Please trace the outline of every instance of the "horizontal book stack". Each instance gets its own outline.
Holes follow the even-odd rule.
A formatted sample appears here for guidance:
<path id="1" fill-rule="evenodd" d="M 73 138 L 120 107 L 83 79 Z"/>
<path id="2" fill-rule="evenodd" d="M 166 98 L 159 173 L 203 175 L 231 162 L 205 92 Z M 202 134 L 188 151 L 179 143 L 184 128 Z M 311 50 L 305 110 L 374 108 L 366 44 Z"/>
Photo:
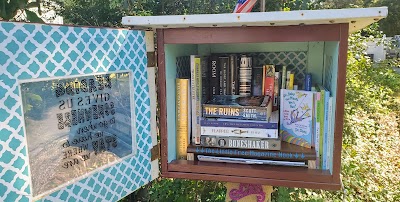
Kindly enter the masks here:
<path id="1" fill-rule="evenodd" d="M 178 72 L 190 72 L 184 77 L 189 84 L 183 88 L 177 84 L 177 108 L 180 112 L 176 114 L 177 130 L 177 159 L 195 160 L 217 162 L 255 164 L 263 164 L 289 166 L 301 166 L 310 168 L 329 169 L 331 165 L 333 137 L 332 111 L 333 107 L 332 102 L 328 89 L 314 83 L 311 74 L 305 74 L 304 81 L 295 81 L 295 68 L 288 69 L 286 65 L 267 64 L 254 66 L 254 58 L 244 54 L 212 54 L 208 56 L 199 56 L 193 55 L 185 58 L 186 63 L 177 62 Z M 182 95 L 184 91 L 189 92 L 187 96 Z M 183 109 L 188 109 L 188 113 L 182 113 Z"/>

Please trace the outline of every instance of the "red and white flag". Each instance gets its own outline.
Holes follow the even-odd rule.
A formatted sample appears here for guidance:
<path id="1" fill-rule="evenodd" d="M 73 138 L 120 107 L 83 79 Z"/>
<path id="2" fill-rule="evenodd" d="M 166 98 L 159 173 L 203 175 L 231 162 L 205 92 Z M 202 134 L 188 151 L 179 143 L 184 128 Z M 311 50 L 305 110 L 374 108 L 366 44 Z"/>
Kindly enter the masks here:
<path id="1" fill-rule="evenodd" d="M 251 12 L 252 9 L 257 1 L 258 0 L 238 0 L 238 1 L 234 10 L 233 13 L 244 13 Z"/>

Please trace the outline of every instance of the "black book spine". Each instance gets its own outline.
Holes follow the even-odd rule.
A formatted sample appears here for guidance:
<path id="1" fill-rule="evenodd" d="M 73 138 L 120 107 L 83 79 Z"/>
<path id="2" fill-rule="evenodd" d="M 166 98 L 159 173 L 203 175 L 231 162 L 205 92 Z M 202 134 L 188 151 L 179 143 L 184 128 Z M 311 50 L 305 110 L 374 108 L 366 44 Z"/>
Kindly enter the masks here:
<path id="1" fill-rule="evenodd" d="M 237 56 L 235 55 L 230 55 L 229 60 L 230 66 L 229 64 L 230 72 L 229 70 L 230 76 L 229 74 L 230 78 L 231 90 L 230 93 L 232 95 L 237 95 L 239 94 L 239 90 L 238 73 L 238 68 L 237 63 L 238 65 Z"/>
<path id="2" fill-rule="evenodd" d="M 229 57 L 223 56 L 219 57 L 221 73 L 220 78 L 220 95 L 226 95 L 230 94 L 229 87 L 230 89 L 229 80 L 229 76 L 228 78 L 229 72 Z"/>
<path id="3" fill-rule="evenodd" d="M 201 60 L 201 83 L 202 91 L 201 89 L 202 97 L 201 99 L 202 105 L 210 99 L 210 85 L 208 75 L 209 68 L 208 70 L 209 58 L 207 57 L 202 57 Z"/>
<path id="4" fill-rule="evenodd" d="M 220 95 L 220 69 L 218 63 L 218 56 L 214 55 L 213 54 L 210 58 L 210 66 L 209 70 L 210 80 L 210 97 L 214 95 Z"/>

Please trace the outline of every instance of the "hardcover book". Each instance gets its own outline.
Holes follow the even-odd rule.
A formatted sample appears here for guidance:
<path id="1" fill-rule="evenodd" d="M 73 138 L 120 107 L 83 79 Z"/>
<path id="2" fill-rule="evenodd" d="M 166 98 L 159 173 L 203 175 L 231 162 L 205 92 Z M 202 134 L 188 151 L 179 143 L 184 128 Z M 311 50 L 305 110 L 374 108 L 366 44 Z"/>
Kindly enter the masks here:
<path id="1" fill-rule="evenodd" d="M 202 134 L 201 139 L 201 146 L 208 147 L 232 148 L 245 149 L 249 149 L 272 150 L 280 150 L 281 148 L 281 140 L 277 138 L 260 138 L 238 137 L 225 137 L 209 135 L 210 136 L 203 136 Z"/>
<path id="2" fill-rule="evenodd" d="M 307 91 L 293 90 L 282 89 L 281 92 L 280 120 L 280 132 L 282 140 L 290 143 L 302 146 L 302 147 L 311 148 L 312 144 L 313 126 L 314 96 L 314 92 Z"/>
<path id="3" fill-rule="evenodd" d="M 225 118 L 236 119 L 259 120 L 264 121 L 268 121 L 270 118 L 272 110 L 272 102 L 270 96 L 251 96 L 229 95 L 218 95 L 212 97 L 212 99 L 203 105 L 203 117 Z"/>

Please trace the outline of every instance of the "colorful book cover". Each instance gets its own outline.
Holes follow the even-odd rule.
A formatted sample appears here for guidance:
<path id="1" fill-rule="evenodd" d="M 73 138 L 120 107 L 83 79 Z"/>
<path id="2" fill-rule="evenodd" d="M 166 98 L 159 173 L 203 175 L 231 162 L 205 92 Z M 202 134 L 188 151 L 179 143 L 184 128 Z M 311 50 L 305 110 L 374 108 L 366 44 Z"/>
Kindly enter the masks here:
<path id="1" fill-rule="evenodd" d="M 283 141 L 302 146 L 302 147 L 311 148 L 312 143 L 313 127 L 314 93 L 307 91 L 281 89 L 281 94 L 280 122 L 280 133 Z"/>
<path id="2" fill-rule="evenodd" d="M 190 107 L 189 102 L 190 89 L 189 84 L 189 79 L 176 79 L 176 133 L 177 159 L 186 159 L 187 153 L 187 148 L 189 141 L 188 139 L 190 131 L 189 124 L 190 117 L 189 116 Z"/>
<path id="3" fill-rule="evenodd" d="M 272 110 L 272 102 L 270 96 L 251 96 L 229 95 L 216 95 L 218 96 L 213 96 L 213 98 L 205 104 L 203 106 L 203 117 L 225 118 L 234 119 L 260 120 L 264 121 L 268 121 L 270 118 Z"/>

